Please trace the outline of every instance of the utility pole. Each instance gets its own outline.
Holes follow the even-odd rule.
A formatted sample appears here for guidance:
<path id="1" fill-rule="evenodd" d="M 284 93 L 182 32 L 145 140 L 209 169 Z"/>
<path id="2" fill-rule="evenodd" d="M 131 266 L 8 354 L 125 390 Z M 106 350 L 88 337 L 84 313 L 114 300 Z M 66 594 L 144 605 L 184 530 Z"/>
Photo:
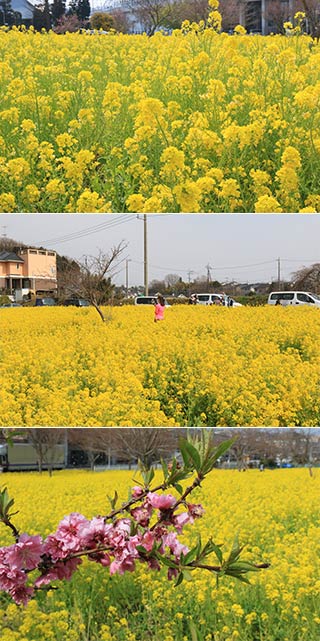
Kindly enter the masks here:
<path id="1" fill-rule="evenodd" d="M 143 220 L 144 226 L 144 286 L 145 294 L 147 297 L 148 293 L 148 248 L 147 227 L 147 215 L 145 214 L 144 213 L 142 218 L 141 218 L 138 213 L 137 218 L 139 220 Z"/>
<path id="2" fill-rule="evenodd" d="M 208 287 L 211 282 L 211 270 L 212 268 L 209 263 L 206 265 L 207 273 L 207 283 Z"/>
<path id="3" fill-rule="evenodd" d="M 126 290 L 126 297 L 128 297 L 129 281 L 129 272 L 128 265 L 130 261 L 131 263 L 131 259 L 126 259 L 126 268 L 125 266 L 126 272 L 126 286 L 125 284 Z"/>
<path id="4" fill-rule="evenodd" d="M 277 261 L 278 271 L 277 269 L 278 273 L 278 288 L 280 291 L 281 279 L 281 267 L 280 258 L 278 258 Z"/>
<path id="5" fill-rule="evenodd" d="M 188 279 L 188 286 L 189 284 L 188 291 L 188 292 L 189 297 L 191 293 L 190 289 L 191 279 L 191 274 L 195 273 L 194 272 L 194 270 L 190 270 L 190 268 L 188 272 L 187 271 Z"/>
<path id="6" fill-rule="evenodd" d="M 147 216 L 145 213 L 143 218 L 144 224 L 144 281 L 145 295 L 148 296 L 148 256 L 147 235 Z"/>

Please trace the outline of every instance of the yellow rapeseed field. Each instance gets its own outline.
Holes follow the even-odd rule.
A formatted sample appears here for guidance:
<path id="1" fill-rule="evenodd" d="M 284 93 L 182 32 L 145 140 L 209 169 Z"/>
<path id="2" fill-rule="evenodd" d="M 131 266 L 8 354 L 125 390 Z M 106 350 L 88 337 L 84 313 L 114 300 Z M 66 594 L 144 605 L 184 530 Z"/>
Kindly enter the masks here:
<path id="1" fill-rule="evenodd" d="M 208 573 L 197 571 L 192 583 L 185 582 L 177 588 L 167 581 L 165 570 L 158 573 L 149 571 L 142 565 L 132 574 L 109 577 L 108 570 L 86 561 L 70 582 L 60 585 L 58 591 L 41 594 L 25 608 L 14 605 L 7 596 L 0 596 L 0 636 L 2 641 L 101 641 L 191 641 L 190 620 L 197 627 L 200 640 L 206 641 L 318 641 L 320 632 L 318 606 L 320 591 L 319 562 L 319 513 L 320 469 L 315 469 L 311 478 L 307 469 L 260 471 L 252 470 L 245 472 L 214 470 L 193 497 L 204 505 L 206 511 L 204 517 L 188 528 L 180 540 L 188 544 L 200 533 L 204 541 L 211 535 L 227 551 L 233 541 L 235 530 L 246 547 L 243 558 L 271 563 L 269 570 L 252 575 L 250 587 L 225 577 L 217 590 L 215 578 Z M 13 519 L 21 531 L 45 536 L 54 530 L 63 516 L 73 511 L 79 511 L 87 517 L 108 512 L 107 494 L 112 495 L 116 486 L 122 501 L 127 498 L 127 488 L 132 486 L 132 472 L 120 471 L 97 473 L 82 471 L 55 472 L 53 478 L 35 473 L 9 474 L 4 479 L 20 511 Z M 0 545 L 11 544 L 11 534 L 0 525 Z"/>
<path id="2" fill-rule="evenodd" d="M 105 35 L 37 33 L 31 29 L 0 29 L 0 211 L 5 212 L 258 212 L 320 212 L 319 152 L 320 46 L 308 36 L 255 36 L 219 34 L 209 28 L 202 33 L 177 29 L 170 36 L 159 33 L 150 38 L 145 35 Z"/>
<path id="3" fill-rule="evenodd" d="M 154 307 L 133 307 L 106 309 L 109 319 L 104 325 L 93 308 L 78 309 L 66 307 L 3 309 L 0 314 L 1 354 L 0 425 L 5 426 L 212 426 L 260 426 L 320 425 L 319 394 L 320 368 L 320 312 L 309 308 L 285 308 L 281 307 L 235 308 L 174 306 L 166 310 L 164 322 L 153 323 Z"/>

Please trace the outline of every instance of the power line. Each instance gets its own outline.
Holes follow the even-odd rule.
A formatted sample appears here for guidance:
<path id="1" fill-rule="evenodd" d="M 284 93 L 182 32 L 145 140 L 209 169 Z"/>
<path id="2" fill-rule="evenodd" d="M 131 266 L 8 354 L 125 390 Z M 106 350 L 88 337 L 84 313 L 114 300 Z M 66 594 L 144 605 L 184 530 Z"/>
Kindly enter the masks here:
<path id="1" fill-rule="evenodd" d="M 233 266 L 215 267 L 215 271 L 221 271 L 237 269 L 244 269 L 263 265 L 272 264 L 276 263 L 276 259 L 272 260 L 262 262 L 250 264 Z M 187 269 L 175 267 L 167 267 L 169 266 L 164 267 L 158 265 L 150 264 L 150 267 L 163 271 L 179 272 L 183 272 L 187 274 L 189 273 L 190 269 Z M 132 262 L 139 264 L 143 264 L 142 261 L 133 260 Z M 194 271 L 196 270 L 191 270 Z"/>
<path id="2" fill-rule="evenodd" d="M 99 224 L 91 227 L 87 227 L 81 230 L 62 236 L 43 240 L 39 240 L 34 242 L 35 245 L 43 245 L 51 243 L 54 244 L 60 244 L 88 236 L 94 234 L 98 233 L 107 229 L 135 220 L 135 218 L 130 215 L 126 215 L 122 216 L 117 214 L 115 219 L 109 220 Z"/>
<path id="3" fill-rule="evenodd" d="M 108 214 L 109 221 L 104 222 L 99 224 L 92 227 L 82 229 L 75 232 L 54 238 L 37 241 L 33 244 L 59 243 L 66 242 L 70 240 L 75 240 L 81 237 L 85 237 L 88 235 L 98 233 L 98 232 L 108 228 L 114 227 L 119 225 L 136 219 L 136 214 L 126 214 L 122 215 L 118 214 Z M 153 214 L 152 217 L 165 217 L 171 214 Z M 113 218 L 110 220 L 111 216 Z"/>

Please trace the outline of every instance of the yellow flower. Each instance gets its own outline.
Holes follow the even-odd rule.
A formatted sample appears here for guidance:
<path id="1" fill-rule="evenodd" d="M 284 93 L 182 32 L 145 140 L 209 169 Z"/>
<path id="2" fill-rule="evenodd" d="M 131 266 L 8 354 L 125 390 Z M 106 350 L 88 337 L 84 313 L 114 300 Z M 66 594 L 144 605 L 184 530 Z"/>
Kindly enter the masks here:
<path id="1" fill-rule="evenodd" d="M 104 199 L 99 196 L 99 194 L 88 189 L 85 189 L 83 193 L 79 197 L 77 201 L 76 206 L 78 212 L 86 213 L 90 213 L 108 211 L 109 204 L 105 203 Z"/>
<path id="2" fill-rule="evenodd" d="M 65 186 L 63 182 L 58 179 L 51 179 L 47 184 L 45 188 L 45 193 L 52 198 L 57 198 L 61 195 L 65 194 Z"/>
<path id="3" fill-rule="evenodd" d="M 143 196 L 140 194 L 131 194 L 127 199 L 126 204 L 129 212 L 142 212 L 143 210 L 145 200 Z"/>
<path id="4" fill-rule="evenodd" d="M 188 180 L 183 183 L 174 187 L 173 192 L 176 198 L 178 204 L 181 212 L 198 212 L 200 209 L 200 202 L 201 192 L 199 186 L 194 182 Z"/>
<path id="5" fill-rule="evenodd" d="M 255 204 L 255 213 L 281 213 L 282 211 L 281 206 L 277 200 L 272 196 L 267 195 L 263 195 L 258 198 Z"/>
<path id="6" fill-rule="evenodd" d="M 32 184 L 28 184 L 25 188 L 24 192 L 26 196 L 26 197 L 30 203 L 35 203 L 39 200 L 40 196 L 40 192 L 36 185 Z"/>
<path id="7" fill-rule="evenodd" d="M 4 213 L 8 213 L 15 212 L 16 208 L 16 204 L 14 195 L 11 193 L 1 193 L 0 196 L 0 211 Z"/>
<path id="8" fill-rule="evenodd" d="M 26 177 L 30 175 L 31 171 L 29 163 L 25 159 L 20 157 L 21 158 L 16 158 L 9 160 L 7 166 L 9 175 L 11 175 L 12 179 L 16 181 L 20 185 Z"/>

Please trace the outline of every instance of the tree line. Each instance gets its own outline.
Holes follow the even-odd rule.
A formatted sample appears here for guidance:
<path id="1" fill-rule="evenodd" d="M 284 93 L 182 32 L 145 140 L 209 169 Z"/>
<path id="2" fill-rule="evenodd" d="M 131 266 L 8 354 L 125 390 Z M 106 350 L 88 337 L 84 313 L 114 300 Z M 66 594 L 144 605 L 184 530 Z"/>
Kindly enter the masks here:
<path id="1" fill-rule="evenodd" d="M 64 443 L 70 448 L 77 448 L 86 454 L 89 466 L 92 470 L 103 455 L 107 465 L 116 460 L 134 469 L 139 459 L 146 470 L 159 463 L 161 459 L 169 461 L 179 448 L 179 438 L 186 436 L 187 429 L 181 428 L 67 428 L 27 428 L 21 429 L 3 428 L 0 433 L 0 440 L 27 439 L 33 446 L 37 453 L 40 473 L 46 467 L 51 475 L 55 465 L 55 446 Z M 272 468 L 277 467 L 282 460 L 291 461 L 296 465 L 308 466 L 310 470 L 312 466 L 320 463 L 320 440 L 319 431 L 314 429 L 283 429 L 279 428 L 269 429 L 222 428 L 218 429 L 208 428 L 206 430 L 213 444 L 218 445 L 225 440 L 233 439 L 234 441 L 226 456 L 219 462 L 219 466 L 226 467 L 231 465 L 241 471 L 248 469 L 255 461 Z M 188 432 L 199 432 L 199 429 L 189 429 Z"/>
<path id="2" fill-rule="evenodd" d="M 108 32 L 112 29 L 118 32 L 131 33 L 136 30 L 145 32 L 150 36 L 160 29 L 170 31 L 180 28 L 183 21 L 195 22 L 206 21 L 209 11 L 208 0 L 126 0 L 125 6 L 109 8 L 107 12 L 103 10 L 93 13 L 90 18 L 91 9 L 89 0 L 71 0 L 67 5 L 66 0 L 41 0 L 35 7 L 33 21 L 33 25 L 37 30 L 53 28 L 57 33 L 62 33 L 76 31 L 82 28 L 101 29 Z M 279 33 L 285 33 L 284 23 L 291 21 L 298 10 L 304 12 L 306 17 L 302 27 L 316 39 L 320 37 L 320 23 L 319 0 L 296 0 L 290 3 L 279 0 L 273 0 L 266 3 L 264 13 L 261 15 L 261 8 L 249 0 L 220 0 L 219 10 L 222 16 L 222 31 L 232 32 L 235 26 L 239 23 L 241 14 L 248 32 L 256 32 L 261 30 L 261 18 L 268 26 L 268 32 Z M 12 25 L 21 23 L 21 15 L 12 9 L 11 0 L 0 0 L 0 24 Z"/>

